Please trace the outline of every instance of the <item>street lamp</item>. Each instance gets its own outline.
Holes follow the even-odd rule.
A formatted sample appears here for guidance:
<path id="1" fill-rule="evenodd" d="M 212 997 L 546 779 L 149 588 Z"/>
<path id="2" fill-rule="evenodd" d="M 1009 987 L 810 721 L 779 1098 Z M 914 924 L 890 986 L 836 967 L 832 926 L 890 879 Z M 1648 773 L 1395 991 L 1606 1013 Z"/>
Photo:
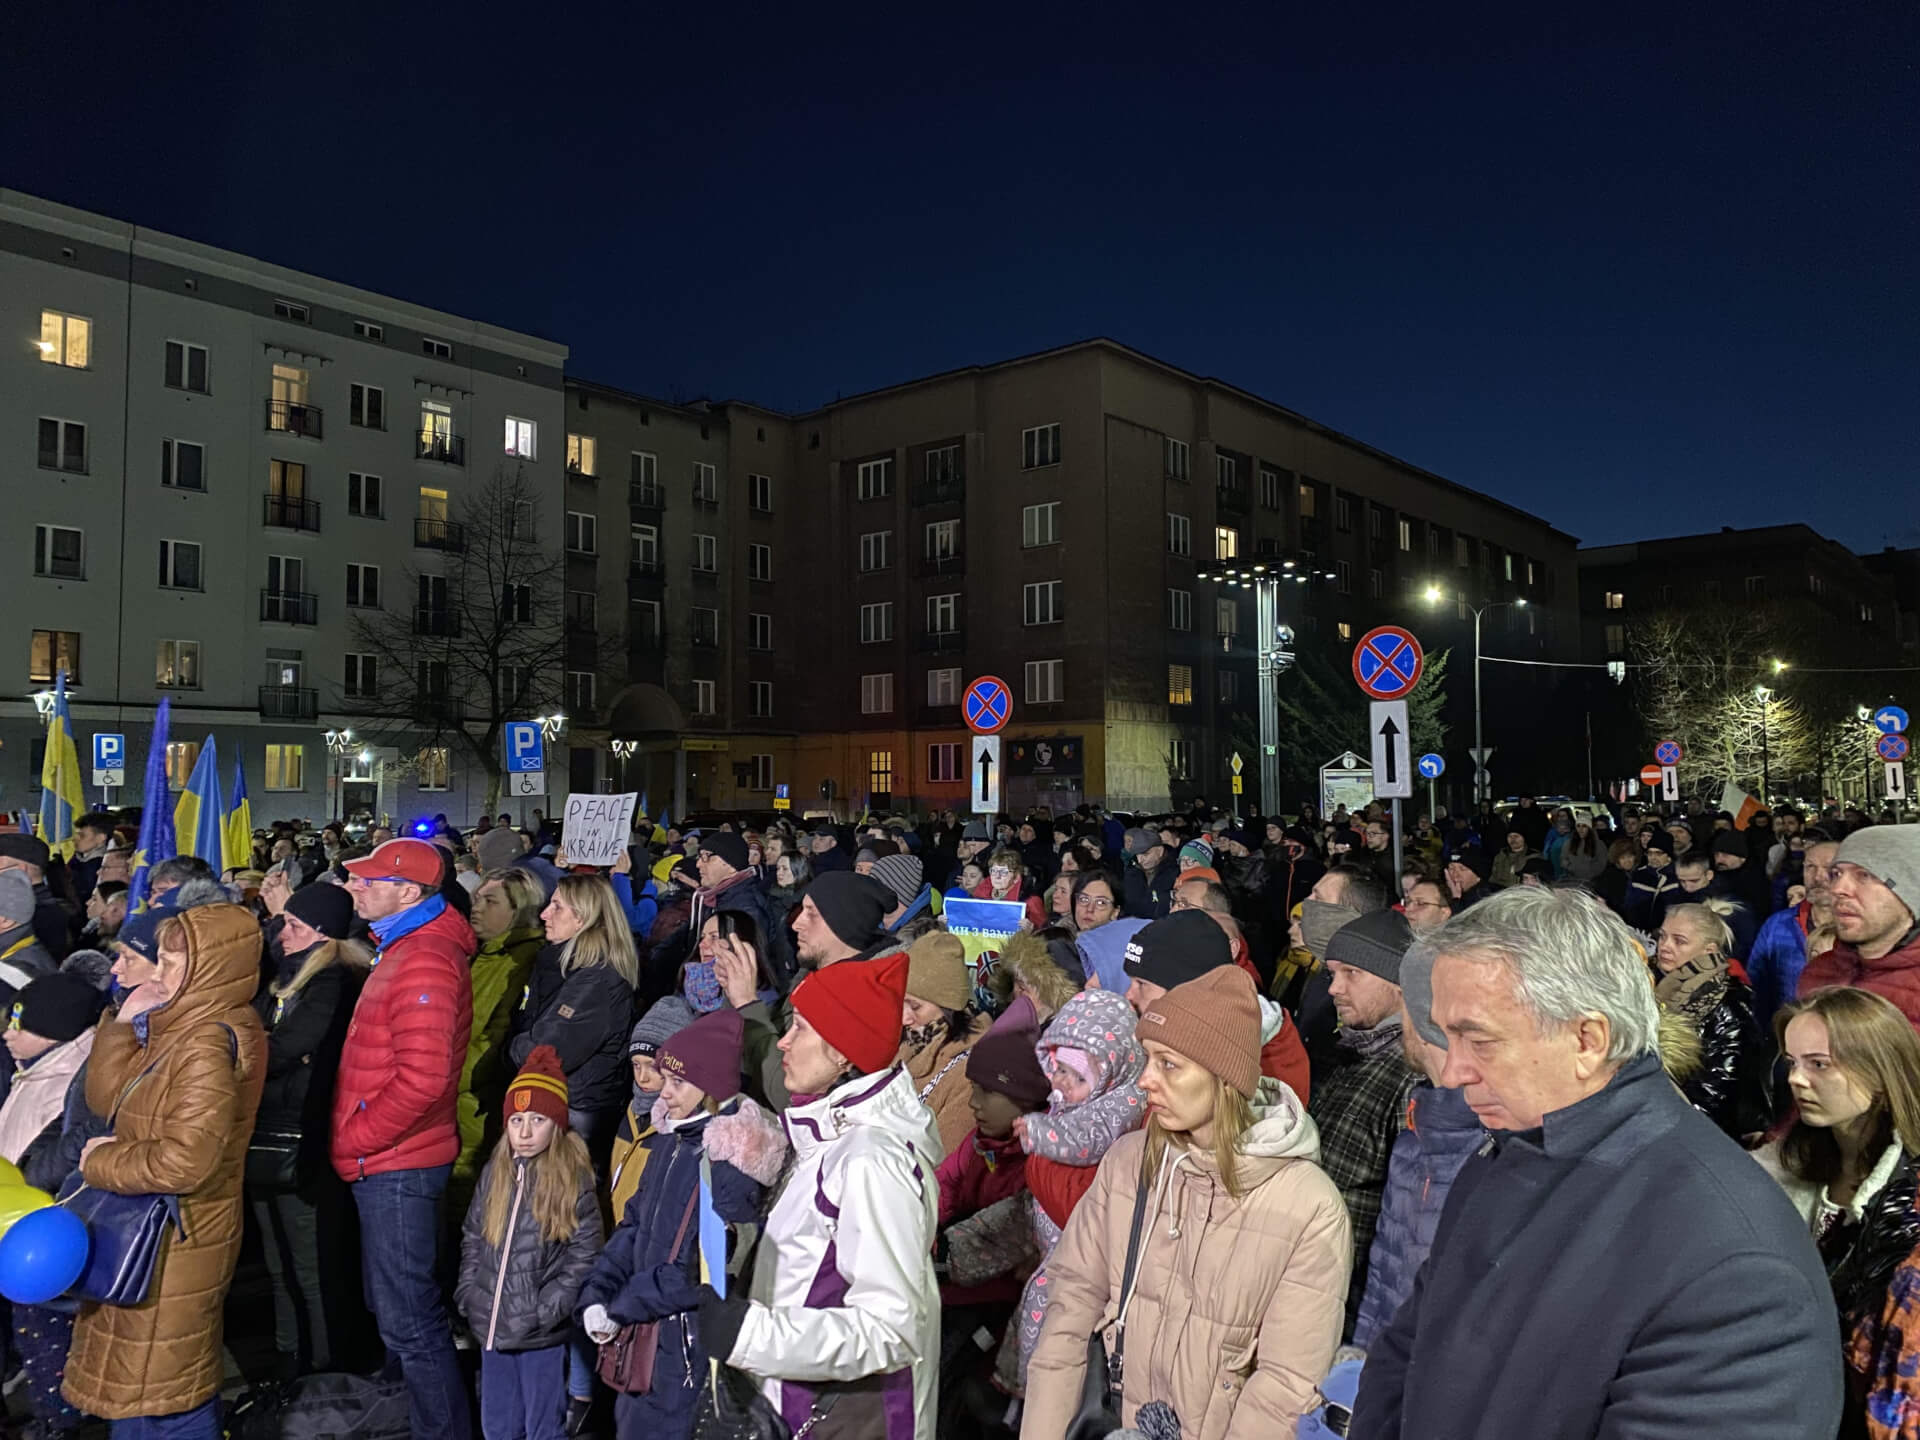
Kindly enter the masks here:
<path id="1" fill-rule="evenodd" d="M 354 739 L 351 729 L 329 729 L 324 734 L 329 753 L 329 763 L 334 785 L 334 816 L 336 820 L 343 819 L 344 758 Z"/>
<path id="2" fill-rule="evenodd" d="M 610 748 L 620 763 L 620 781 L 622 794 L 627 790 L 627 763 L 637 751 L 638 742 L 633 740 L 613 739 L 610 743 Z"/>
<path id="3" fill-rule="evenodd" d="M 1525 609 L 1528 603 L 1524 597 L 1493 602 L 1480 606 L 1468 605 L 1463 595 L 1460 602 L 1472 611 L 1474 622 L 1474 654 L 1473 658 L 1475 762 L 1474 790 L 1476 804 L 1490 797 L 1490 772 L 1486 766 L 1482 727 L 1481 639 L 1483 615 L 1494 609 L 1509 605 L 1517 609 Z M 1436 603 L 1445 597 L 1439 586 L 1429 585 L 1424 593 L 1429 604 Z"/>
<path id="4" fill-rule="evenodd" d="M 1755 685 L 1755 693 L 1760 702 L 1763 753 L 1762 792 L 1760 799 L 1763 805 L 1767 804 L 1770 791 L 1770 769 L 1768 719 L 1768 703 L 1773 691 L 1764 685 Z M 1785 667 L 1783 662 L 1774 661 L 1775 674 Z"/>
<path id="5" fill-rule="evenodd" d="M 548 748 L 559 738 L 565 727 L 567 718 L 564 714 L 556 712 L 550 715 L 544 714 L 535 717 L 535 721 L 540 727 L 544 742 L 542 755 L 543 765 L 543 780 L 548 776 L 549 768 Z M 547 788 L 543 783 L 543 794 Z"/>
<path id="6" fill-rule="evenodd" d="M 53 690 L 44 689 L 33 693 L 32 698 L 39 721 L 44 728 L 50 724 L 57 697 Z"/>

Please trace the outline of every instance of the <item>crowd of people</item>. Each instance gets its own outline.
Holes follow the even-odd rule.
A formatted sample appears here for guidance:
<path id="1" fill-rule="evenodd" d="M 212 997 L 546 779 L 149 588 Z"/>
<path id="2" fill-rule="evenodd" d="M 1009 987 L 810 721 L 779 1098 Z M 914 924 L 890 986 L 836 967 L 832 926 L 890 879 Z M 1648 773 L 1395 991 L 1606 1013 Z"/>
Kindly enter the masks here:
<path id="1" fill-rule="evenodd" d="M 221 1435 L 223 1316 L 236 1267 L 257 1253 L 272 1291 L 276 1382 L 347 1372 L 384 1375 L 420 1437 L 780 1433 L 827 1437 L 1340 1436 L 1920 1436 L 1920 830 L 1835 811 L 1684 815 L 1536 805 L 1415 819 L 1398 853 L 1383 810 L 1238 819 L 1216 814 L 901 817 L 686 831 L 639 816 L 626 854 L 604 870 L 572 863 L 553 824 L 433 820 L 404 832 L 281 824 L 259 834 L 251 867 L 220 874 L 188 856 L 150 866 L 148 902 L 128 914 L 131 815 L 80 816 L 68 858 L 31 835 L 0 834 L 0 1003 L 12 1007 L 0 1069 L 0 1155 L 35 1186 L 178 1196 L 181 1221 L 144 1303 L 12 1306 L 9 1349 L 34 1434 Z M 947 912 L 977 899 L 1019 918 L 984 944 Z"/>

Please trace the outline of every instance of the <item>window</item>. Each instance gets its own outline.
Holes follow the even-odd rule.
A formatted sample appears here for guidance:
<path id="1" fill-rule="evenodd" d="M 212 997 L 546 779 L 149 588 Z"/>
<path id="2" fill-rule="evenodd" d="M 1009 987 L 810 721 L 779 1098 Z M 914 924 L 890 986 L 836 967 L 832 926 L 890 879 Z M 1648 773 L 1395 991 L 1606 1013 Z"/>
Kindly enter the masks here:
<path id="1" fill-rule="evenodd" d="M 694 547 L 693 569 L 698 572 L 709 573 L 717 573 L 717 542 L 714 536 L 702 534 L 693 535 Z"/>
<path id="2" fill-rule="evenodd" d="M 171 439 L 162 439 L 162 456 L 161 482 L 164 486 L 186 490 L 205 491 L 205 475 L 204 448 L 200 443 Z"/>
<path id="3" fill-rule="evenodd" d="M 1263 465 L 1260 470 L 1262 507 L 1270 511 L 1279 512 L 1283 507 L 1282 499 L 1284 486 L 1282 471 Z"/>
<path id="4" fill-rule="evenodd" d="M 591 671 L 569 670 L 565 674 L 565 700 L 570 710 L 577 714 L 590 714 L 595 710 L 596 698 L 595 674 Z"/>
<path id="5" fill-rule="evenodd" d="M 166 689 L 201 689 L 201 649 L 199 641 L 170 639 L 156 641 L 155 687 Z"/>
<path id="6" fill-rule="evenodd" d="M 163 588 L 197 590 L 201 588 L 201 548 L 200 543 L 162 539 L 160 545 L 159 583 Z"/>
<path id="7" fill-rule="evenodd" d="M 1237 702 L 1239 695 L 1239 672 L 1228 669 L 1221 669 L 1216 672 L 1218 685 L 1218 698 L 1221 703 L 1228 704 Z"/>
<path id="8" fill-rule="evenodd" d="M 960 781 L 961 751 L 960 743 L 930 743 L 927 750 L 927 777 L 930 782 L 943 783 L 956 783 Z"/>
<path id="9" fill-rule="evenodd" d="M 1467 568 L 1471 566 L 1472 545 L 1470 538 L 1463 536 L 1455 536 L 1455 564 L 1461 568 Z"/>
<path id="10" fill-rule="evenodd" d="M 1514 555 L 1511 551 L 1503 554 L 1503 578 L 1508 581 L 1512 581 L 1515 577 Z"/>
<path id="11" fill-rule="evenodd" d="M 1807 577 L 1808 590 L 1812 594 L 1818 596 L 1823 595 L 1825 588 L 1823 579 L 1820 575 L 1810 572 Z"/>
<path id="12" fill-rule="evenodd" d="M 648 452 L 630 452 L 630 487 L 629 500 L 631 504 L 656 507 L 662 503 L 658 480 L 658 464 L 656 455 Z"/>
<path id="13" fill-rule="evenodd" d="M 304 560 L 299 556 L 269 555 L 267 559 L 267 591 L 274 596 L 298 596 L 304 591 Z M 287 606 L 285 613 L 270 618 L 290 618 L 298 611 L 296 606 Z"/>
<path id="14" fill-rule="evenodd" d="M 1171 437 L 1163 437 L 1164 468 L 1166 477 L 1171 480 L 1186 481 L 1190 480 L 1190 456 L 1188 443 Z"/>
<path id="15" fill-rule="evenodd" d="M 349 472 L 347 478 L 347 506 L 349 514 L 369 518 L 381 518 L 384 513 L 382 480 L 380 476 L 358 472 Z"/>
<path id="16" fill-rule="evenodd" d="M 1216 636 L 1233 637 L 1238 633 L 1239 606 L 1234 599 L 1222 597 L 1216 599 Z"/>
<path id="17" fill-rule="evenodd" d="M 701 648 L 716 648 L 719 642 L 719 611 L 713 607 L 692 607 L 690 611 L 692 645 Z"/>
<path id="18" fill-rule="evenodd" d="M 519 458 L 532 460 L 537 458 L 537 425 L 535 421 L 509 416 L 504 420 L 504 453 Z"/>
<path id="19" fill-rule="evenodd" d="M 439 402 L 427 400 L 421 402 L 420 418 L 419 451 L 422 458 L 441 460 L 459 460 L 463 454 L 463 446 L 457 448 L 453 429 L 451 408 Z"/>
<path id="20" fill-rule="evenodd" d="M 767 681 L 750 681 L 749 686 L 749 717 L 754 718 L 770 718 L 773 713 L 773 684 Z"/>
<path id="21" fill-rule="evenodd" d="M 378 692 L 378 668 L 376 656 L 372 653 L 350 652 L 345 655 L 344 682 L 344 693 L 350 697 L 364 698 L 376 696 Z"/>
<path id="22" fill-rule="evenodd" d="M 1064 700 L 1064 661 L 1060 659 L 1025 662 L 1025 701 L 1030 704 L 1055 703 Z"/>
<path id="23" fill-rule="evenodd" d="M 1063 619 L 1063 582 L 1055 580 L 1028 584 L 1023 587 L 1024 623 L 1029 626 L 1057 623 Z"/>
<path id="24" fill-rule="evenodd" d="M 1604 596 L 1604 608 L 1610 610 L 1622 610 L 1624 606 L 1624 593 L 1608 591 Z"/>
<path id="25" fill-rule="evenodd" d="M 752 612 L 749 616 L 749 630 L 748 641 L 749 649 L 759 651 L 769 651 L 773 648 L 772 641 L 772 617 L 770 613 Z"/>
<path id="26" fill-rule="evenodd" d="M 179 341 L 168 340 L 165 346 L 164 384 L 168 387 L 198 393 L 209 393 L 209 367 L 208 352 L 205 347 Z"/>
<path id="27" fill-rule="evenodd" d="M 927 524 L 924 529 L 923 552 L 926 559 L 934 561 L 953 559 L 959 554 L 959 520 L 947 520 Z"/>
<path id="28" fill-rule="evenodd" d="M 34 550 L 34 572 L 35 576 L 78 580 L 84 578 L 83 556 L 84 548 L 83 533 L 80 529 L 50 525 L 37 525 L 35 529 Z"/>
<path id="29" fill-rule="evenodd" d="M 418 753 L 416 765 L 417 789 L 424 791 L 442 791 L 450 789 L 450 748 L 443 746 L 423 747 Z"/>
<path id="30" fill-rule="evenodd" d="M 1412 529 L 1412 523 L 1409 519 L 1401 518 L 1398 523 L 1399 549 L 1403 552 L 1411 552 L 1413 548 Z"/>
<path id="31" fill-rule="evenodd" d="M 535 537 L 535 513 L 533 501 L 524 499 L 514 500 L 509 529 L 509 539 L 516 541 L 533 541 Z"/>
<path id="32" fill-rule="evenodd" d="M 1874 617 L 1873 607 L 1866 603 L 1860 603 L 1858 607 L 1859 620 L 1863 623 L 1871 623 Z"/>
<path id="33" fill-rule="evenodd" d="M 893 675 L 889 673 L 861 675 L 861 714 L 884 714 L 893 711 Z"/>
<path id="34" fill-rule="evenodd" d="M 310 308 L 307 304 L 280 299 L 273 301 L 274 317 L 304 324 L 310 323 Z"/>
<path id="35" fill-rule="evenodd" d="M 926 677 L 927 683 L 927 706 L 939 707 L 959 704 L 961 671 L 957 668 L 928 670 Z"/>
<path id="36" fill-rule="evenodd" d="M 304 790 L 304 745 L 299 743 L 268 743 L 265 747 L 265 769 L 264 788 L 267 792 Z"/>
<path id="37" fill-rule="evenodd" d="M 170 785 L 177 789 L 184 789 L 190 778 L 201 748 L 200 741 L 175 741 L 168 744 L 166 754 L 166 767 Z"/>
<path id="38" fill-rule="evenodd" d="M 87 437 L 85 424 L 49 417 L 40 417 L 38 424 L 38 462 L 41 468 L 56 469 L 83 474 L 87 472 Z"/>
<path id="39" fill-rule="evenodd" d="M 1380 507 L 1369 505 L 1367 509 L 1369 533 L 1370 538 L 1377 541 L 1383 538 L 1384 518 L 1384 512 Z"/>
<path id="40" fill-rule="evenodd" d="M 869 753 L 869 789 L 872 794 L 891 794 L 893 785 L 893 767 L 891 751 L 874 751 Z"/>
<path id="41" fill-rule="evenodd" d="M 926 484 L 931 488 L 937 490 L 954 486 L 961 480 L 961 461 L 960 446 L 956 444 L 928 449 L 924 457 L 924 471 Z"/>
<path id="42" fill-rule="evenodd" d="M 748 788 L 755 791 L 771 791 L 774 785 L 773 772 L 773 756 L 769 753 L 755 753 L 750 758 Z"/>
<path id="43" fill-rule="evenodd" d="M 1169 553 L 1180 556 L 1191 556 L 1191 527 L 1189 517 L 1169 512 L 1167 516 L 1167 542 Z"/>
<path id="44" fill-rule="evenodd" d="M 954 634 L 959 629 L 959 608 L 960 596 L 956 593 L 929 595 L 926 600 L 926 618 L 928 632 L 938 635 Z"/>
<path id="45" fill-rule="evenodd" d="M 629 626 L 630 638 L 638 648 L 652 648 L 658 645 L 662 636 L 662 607 L 659 601 L 635 600 L 631 602 Z"/>
<path id="46" fill-rule="evenodd" d="M 1316 487 L 1312 484 L 1303 482 L 1299 486 L 1299 502 L 1300 514 L 1303 519 L 1313 519 L 1317 513 Z"/>
<path id="47" fill-rule="evenodd" d="M 1335 495 L 1335 523 L 1337 531 L 1341 533 L 1350 533 L 1352 529 L 1352 507 L 1350 497 L 1343 495 Z"/>
<path id="48" fill-rule="evenodd" d="M 659 567 L 659 542 L 657 526 L 632 523 L 630 527 L 630 567 L 643 571 L 653 571 Z"/>
<path id="49" fill-rule="evenodd" d="M 355 426 L 380 430 L 385 430 L 384 392 L 382 388 L 355 383 L 350 385 L 349 424 Z"/>
<path id="50" fill-rule="evenodd" d="M 1385 597 L 1385 581 L 1384 572 L 1377 568 L 1369 568 L 1369 593 L 1372 598 L 1379 599 Z"/>
<path id="51" fill-rule="evenodd" d="M 1709 579 L 1703 582 L 1703 592 L 1706 598 L 1713 601 L 1719 601 L 1721 593 L 1720 584 L 1717 579 Z"/>
<path id="52" fill-rule="evenodd" d="M 859 567 L 862 572 L 873 572 L 888 569 L 890 565 L 890 530 L 862 534 L 859 539 Z"/>
<path id="53" fill-rule="evenodd" d="M 760 512 L 771 512 L 771 476 L 750 473 L 747 477 L 750 509 Z"/>
<path id="54" fill-rule="evenodd" d="M 501 605 L 501 618 L 504 623 L 531 623 L 533 616 L 533 586 L 527 583 L 509 583 L 503 587 Z"/>
<path id="55" fill-rule="evenodd" d="M 1352 594 L 1352 571 L 1351 564 L 1345 560 L 1338 560 L 1336 565 L 1337 586 L 1340 594 Z"/>
<path id="56" fill-rule="evenodd" d="M 1353 628 L 1350 622 L 1342 621 L 1336 623 L 1336 632 L 1339 639 L 1344 642 L 1351 641 L 1353 637 Z"/>
<path id="57" fill-rule="evenodd" d="M 860 608 L 860 643 L 879 643 L 892 639 L 892 602 L 863 604 Z"/>
<path id="58" fill-rule="evenodd" d="M 1750 601 L 1764 600 L 1766 594 L 1766 579 L 1761 575 L 1745 576 L 1744 583 L 1746 598 Z"/>
<path id="59" fill-rule="evenodd" d="M 30 635 L 29 684 L 54 685 L 57 670 L 65 670 L 70 684 L 78 684 L 80 679 L 80 633 L 37 629 Z"/>
<path id="60" fill-rule="evenodd" d="M 1059 521 L 1060 501 L 1024 506 L 1022 513 L 1022 547 L 1031 548 L 1058 543 L 1060 539 L 1060 526 Z"/>
<path id="61" fill-rule="evenodd" d="M 772 578 L 771 573 L 771 549 L 769 545 L 755 543 L 748 546 L 748 577 L 751 581 L 770 582 Z"/>
<path id="62" fill-rule="evenodd" d="M 1525 571 L 1526 583 L 1530 588 L 1536 584 L 1536 563 L 1530 559 L 1525 562 Z"/>
<path id="63" fill-rule="evenodd" d="M 564 624 L 567 630 L 584 634 L 597 634 L 597 594 L 591 590 L 570 590 L 566 592 Z"/>
<path id="64" fill-rule="evenodd" d="M 1169 629 L 1183 632 L 1191 630 L 1191 614 L 1192 596 L 1190 590 L 1171 588 L 1167 592 L 1167 623 Z"/>
<path id="65" fill-rule="evenodd" d="M 377 565 L 358 563 L 348 563 L 346 570 L 346 604 L 351 607 L 378 608 L 380 604 L 380 571 Z"/>
<path id="66" fill-rule="evenodd" d="M 693 712 L 700 716 L 711 716 L 715 714 L 716 706 L 715 682 L 708 679 L 695 679 L 693 683 Z"/>
<path id="67" fill-rule="evenodd" d="M 1170 779 L 1183 781 L 1192 779 L 1193 761 L 1193 742 L 1187 739 L 1175 738 L 1169 741 L 1169 763 Z"/>
<path id="68" fill-rule="evenodd" d="M 1464 593 L 1457 596 L 1456 603 L 1456 618 L 1461 621 L 1468 620 L 1471 609 Z"/>
<path id="69" fill-rule="evenodd" d="M 1023 431 L 1023 468 L 1032 469 L 1059 463 L 1061 456 L 1061 426 L 1057 423 L 1027 429 Z"/>
<path id="70" fill-rule="evenodd" d="M 1238 489 L 1238 461 L 1233 455 L 1217 454 L 1215 458 L 1216 482 L 1216 489 L 1232 492 Z"/>
<path id="71" fill-rule="evenodd" d="M 1191 666 L 1179 664 L 1170 664 L 1168 668 L 1168 704 L 1185 706 L 1193 704 L 1193 671 Z"/>
<path id="72" fill-rule="evenodd" d="M 276 364 L 272 367 L 269 425 L 273 430 L 300 431 L 304 429 L 304 411 L 308 401 L 309 373 L 305 368 Z"/>
<path id="73" fill-rule="evenodd" d="M 422 352 L 430 357 L 447 360 L 452 360 L 453 350 L 451 344 L 442 340 L 429 337 L 422 337 Z"/>
<path id="74" fill-rule="evenodd" d="M 1610 624 L 1604 627 L 1604 641 L 1607 654 L 1612 655 L 1623 653 L 1625 649 L 1624 637 L 1626 628 L 1620 624 Z"/>
<path id="75" fill-rule="evenodd" d="M 1441 534 L 1438 528 L 1430 525 L 1427 530 L 1427 551 L 1430 558 L 1437 559 L 1441 551 Z"/>
<path id="76" fill-rule="evenodd" d="M 859 500 L 872 500 L 884 498 L 892 494 L 893 458 L 886 458 L 862 462 L 858 465 L 856 475 L 856 495 Z"/>
<path id="77" fill-rule="evenodd" d="M 569 433 L 567 439 L 566 469 L 571 473 L 590 478 L 597 475 L 595 437 Z"/>
<path id="78" fill-rule="evenodd" d="M 1216 525 L 1214 533 L 1215 559 L 1220 560 L 1234 559 L 1238 557 L 1239 536 L 1236 528 Z"/>
<path id="79" fill-rule="evenodd" d="M 41 335 L 39 346 L 43 362 L 70 368 L 88 369 L 90 363 L 90 343 L 91 323 L 88 319 L 59 312 L 43 310 L 41 317 Z"/>
<path id="80" fill-rule="evenodd" d="M 693 467 L 692 499 L 697 503 L 707 505 L 716 505 L 718 500 L 717 477 L 716 467 L 710 463 L 694 462 Z"/>
<path id="81" fill-rule="evenodd" d="M 372 341 L 384 342 L 384 326 L 380 323 L 356 320 L 352 322 L 352 330 L 356 337 Z"/>
<path id="82" fill-rule="evenodd" d="M 565 518 L 565 547 L 569 552 L 585 555 L 597 554 L 597 516 L 585 512 L 567 511 Z"/>

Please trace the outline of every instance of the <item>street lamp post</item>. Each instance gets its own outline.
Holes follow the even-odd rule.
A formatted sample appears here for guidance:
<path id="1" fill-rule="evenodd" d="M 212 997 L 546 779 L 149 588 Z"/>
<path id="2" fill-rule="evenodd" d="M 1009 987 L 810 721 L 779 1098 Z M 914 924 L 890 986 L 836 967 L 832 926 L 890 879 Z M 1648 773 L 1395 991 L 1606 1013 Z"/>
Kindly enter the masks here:
<path id="1" fill-rule="evenodd" d="M 1764 685 L 1755 685 L 1755 693 L 1760 702 L 1761 712 L 1762 746 L 1762 793 L 1760 799 L 1763 805 L 1768 803 L 1767 797 L 1770 793 L 1770 770 L 1768 706 L 1772 691 Z"/>
<path id="2" fill-rule="evenodd" d="M 1483 614 L 1509 604 L 1518 609 L 1525 609 L 1528 602 L 1523 596 L 1510 601 L 1496 601 L 1480 606 L 1468 605 L 1474 620 L 1474 651 L 1473 658 L 1475 763 L 1474 798 L 1476 805 L 1490 797 L 1490 771 L 1483 757 L 1485 753 L 1482 724 L 1481 643 Z M 1430 605 L 1445 598 L 1438 586 L 1429 586 L 1424 594 Z"/>
<path id="3" fill-rule="evenodd" d="M 328 748 L 330 769 L 334 792 L 333 819 L 340 820 L 344 819 L 344 756 L 353 743 L 353 732 L 349 729 L 330 729 L 325 732 L 325 740 Z"/>
<path id="4" fill-rule="evenodd" d="M 1230 565 L 1197 573 L 1196 579 L 1254 591 L 1256 603 L 1256 640 L 1261 808 L 1268 815 L 1276 813 L 1279 802 L 1278 725 L 1278 678 L 1294 663 L 1294 630 L 1278 621 L 1278 592 L 1282 583 L 1309 584 L 1314 578 L 1332 578 L 1333 572 L 1315 572 L 1295 558 L 1244 565 Z"/>
<path id="5" fill-rule="evenodd" d="M 613 739 L 610 743 L 610 748 L 619 762 L 620 768 L 620 785 L 621 793 L 626 793 L 628 780 L 627 769 L 628 760 L 637 752 L 638 742 L 633 740 Z"/>
<path id="6" fill-rule="evenodd" d="M 543 764 L 543 792 L 550 791 L 550 768 L 549 749 L 563 732 L 567 717 L 561 713 L 536 715 L 535 720 L 540 727 L 543 738 L 542 760 Z M 523 806 L 522 824 L 526 823 Z M 548 793 L 548 804 L 553 803 Z"/>

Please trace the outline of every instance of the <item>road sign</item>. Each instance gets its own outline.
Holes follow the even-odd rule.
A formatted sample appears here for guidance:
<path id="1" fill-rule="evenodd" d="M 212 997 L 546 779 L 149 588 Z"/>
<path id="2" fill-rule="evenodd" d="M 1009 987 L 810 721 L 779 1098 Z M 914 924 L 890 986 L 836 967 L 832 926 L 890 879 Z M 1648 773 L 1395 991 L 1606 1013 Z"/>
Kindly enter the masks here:
<path id="1" fill-rule="evenodd" d="M 1905 784 L 1904 763 L 1888 763 L 1885 768 L 1885 797 L 1888 801 L 1901 802 L 1907 799 Z"/>
<path id="2" fill-rule="evenodd" d="M 1651 763 L 1642 767 L 1638 777 L 1642 783 L 1650 788 L 1660 785 L 1663 777 L 1664 767 Z"/>
<path id="3" fill-rule="evenodd" d="M 1889 764 L 1904 761 L 1910 750 L 1909 742 L 1904 734 L 1887 733 L 1881 735 L 1876 744 L 1876 753 Z"/>
<path id="4" fill-rule="evenodd" d="M 1238 795 L 1242 794 L 1244 781 L 1243 776 L 1236 774 L 1231 777 L 1231 793 Z"/>
<path id="5" fill-rule="evenodd" d="M 1417 763 L 1420 776 L 1431 780 L 1439 777 L 1445 772 L 1445 763 L 1443 757 L 1431 752 L 1420 757 Z"/>
<path id="6" fill-rule="evenodd" d="M 1353 653 L 1352 669 L 1356 682 L 1363 691 L 1375 700 L 1403 699 L 1419 681 L 1424 667 L 1424 657 L 1419 643 L 1411 633 L 1398 626 L 1380 626 L 1364 635 Z"/>
<path id="7" fill-rule="evenodd" d="M 503 724 L 503 742 L 505 750 L 505 768 L 507 773 L 516 775 L 544 771 L 544 743 L 540 724 L 530 721 L 516 721 Z M 539 790 L 514 789 L 511 793 L 518 795 L 545 794 L 544 782 Z"/>
<path id="8" fill-rule="evenodd" d="M 117 787 L 124 784 L 126 745 L 124 734 L 96 732 L 93 737 L 93 785 L 100 787 Z"/>
<path id="9" fill-rule="evenodd" d="M 1909 717 L 1907 712 L 1899 706 L 1887 705 L 1875 710 L 1871 721 L 1882 734 L 1904 733 L 1909 727 Z"/>
<path id="10" fill-rule="evenodd" d="M 1661 797 L 1663 801 L 1676 802 L 1680 799 L 1680 790 L 1676 765 L 1666 765 L 1661 767 Z"/>
<path id="11" fill-rule="evenodd" d="M 1413 795 L 1413 775 L 1406 701 L 1375 701 L 1370 707 L 1370 733 L 1375 797 L 1380 798 L 1409 798 Z"/>
<path id="12" fill-rule="evenodd" d="M 1244 766 L 1242 757 L 1236 750 L 1231 757 L 1230 766 L 1233 776 L 1241 776 Z"/>
<path id="13" fill-rule="evenodd" d="M 507 775 L 507 793 L 513 797 L 522 798 L 545 795 L 547 791 L 546 773 L 540 769 L 535 771 L 511 772 Z"/>
<path id="14" fill-rule="evenodd" d="M 977 735 L 995 734 L 1005 727 L 1011 716 L 1011 692 L 1005 681 L 993 676 L 981 676 L 967 687 L 962 700 L 963 716 L 969 728 Z"/>
<path id="15" fill-rule="evenodd" d="M 1661 766 L 1677 766 L 1682 760 L 1684 753 L 1683 748 L 1678 740 L 1668 739 L 1660 742 L 1656 747 L 1655 760 Z"/>
<path id="16" fill-rule="evenodd" d="M 972 743 L 970 766 L 970 778 L 972 790 L 972 809 L 977 815 L 994 815 L 1000 810 L 1001 777 L 1000 737 L 989 734 L 976 734 Z"/>
<path id="17" fill-rule="evenodd" d="M 790 793 L 788 784 L 780 783 L 775 786 L 775 794 L 773 804 L 773 808 L 778 811 L 786 811 L 791 809 Z"/>

